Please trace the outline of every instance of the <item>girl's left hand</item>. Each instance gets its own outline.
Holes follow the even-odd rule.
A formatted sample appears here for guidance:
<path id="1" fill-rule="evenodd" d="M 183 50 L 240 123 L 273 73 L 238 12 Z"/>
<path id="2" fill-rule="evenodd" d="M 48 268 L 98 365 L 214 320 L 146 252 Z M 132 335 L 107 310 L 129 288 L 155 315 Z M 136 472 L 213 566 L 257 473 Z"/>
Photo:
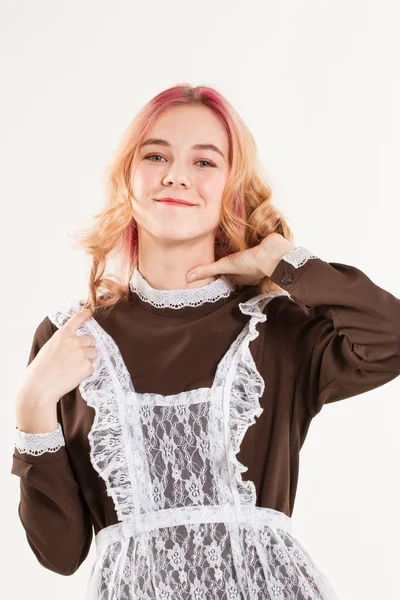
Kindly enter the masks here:
<path id="1" fill-rule="evenodd" d="M 223 274 L 236 275 L 235 280 L 239 285 L 254 285 L 267 275 L 270 275 L 281 258 L 285 253 L 296 248 L 296 245 L 274 231 L 261 241 L 257 246 L 228 255 L 208 265 L 201 265 L 189 271 L 186 276 L 187 283 L 189 282 Z M 195 274 L 197 277 L 189 278 Z"/>

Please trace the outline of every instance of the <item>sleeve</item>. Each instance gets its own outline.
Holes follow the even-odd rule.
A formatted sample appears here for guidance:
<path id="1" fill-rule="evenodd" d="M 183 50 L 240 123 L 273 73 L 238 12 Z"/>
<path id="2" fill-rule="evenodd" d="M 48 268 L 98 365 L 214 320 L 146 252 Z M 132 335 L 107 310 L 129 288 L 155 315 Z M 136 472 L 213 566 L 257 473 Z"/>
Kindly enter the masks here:
<path id="1" fill-rule="evenodd" d="M 27 540 L 40 564 L 50 570 L 62 575 L 71 575 L 76 571 L 88 555 L 93 535 L 91 515 L 70 465 L 63 432 L 60 401 L 57 405 L 58 428 L 51 432 L 28 434 L 15 428 L 15 442 L 11 473 L 20 477 L 20 498 L 18 514 L 26 533 Z M 28 362 L 28 366 L 44 344 L 58 328 L 46 317 L 36 329 Z"/>
<path id="2" fill-rule="evenodd" d="M 289 296 L 271 301 L 267 319 L 274 330 L 282 351 L 295 379 L 297 388 L 309 418 L 313 418 L 325 404 L 355 396 L 383 385 L 400 375 L 400 300 L 374 283 L 360 270 L 353 266 L 339 263 L 329 263 L 313 254 L 301 245 L 285 254 L 269 277 L 272 281 L 288 292 Z"/>

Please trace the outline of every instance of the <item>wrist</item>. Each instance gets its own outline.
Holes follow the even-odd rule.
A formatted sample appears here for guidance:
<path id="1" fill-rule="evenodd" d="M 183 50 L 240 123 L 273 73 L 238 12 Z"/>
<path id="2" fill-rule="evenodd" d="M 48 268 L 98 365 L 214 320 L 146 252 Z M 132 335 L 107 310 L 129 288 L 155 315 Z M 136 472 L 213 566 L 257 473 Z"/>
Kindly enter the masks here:
<path id="1" fill-rule="evenodd" d="M 16 419 L 15 423 L 17 428 L 22 432 L 34 434 L 53 431 L 57 428 L 58 424 L 56 404 L 55 406 L 47 406 L 46 410 L 43 406 L 32 404 L 23 405 L 23 404 L 17 406 L 16 411 Z"/>
<path id="2" fill-rule="evenodd" d="M 260 250 L 258 263 L 260 269 L 265 275 L 270 276 L 273 272 L 286 253 L 297 248 L 296 244 L 280 236 L 270 240 L 268 240 L 268 243 L 260 244 Z"/>

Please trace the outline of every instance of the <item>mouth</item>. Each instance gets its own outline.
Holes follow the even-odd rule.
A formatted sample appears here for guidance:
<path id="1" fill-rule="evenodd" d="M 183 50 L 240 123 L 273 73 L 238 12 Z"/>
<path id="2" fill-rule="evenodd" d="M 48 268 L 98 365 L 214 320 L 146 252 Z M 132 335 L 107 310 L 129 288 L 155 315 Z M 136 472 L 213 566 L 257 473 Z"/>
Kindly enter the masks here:
<path id="1" fill-rule="evenodd" d="M 175 206 L 179 206 L 190 207 L 194 206 L 196 205 L 184 201 L 171 198 L 163 198 L 159 200 L 155 198 L 155 201 L 161 203 Z"/>

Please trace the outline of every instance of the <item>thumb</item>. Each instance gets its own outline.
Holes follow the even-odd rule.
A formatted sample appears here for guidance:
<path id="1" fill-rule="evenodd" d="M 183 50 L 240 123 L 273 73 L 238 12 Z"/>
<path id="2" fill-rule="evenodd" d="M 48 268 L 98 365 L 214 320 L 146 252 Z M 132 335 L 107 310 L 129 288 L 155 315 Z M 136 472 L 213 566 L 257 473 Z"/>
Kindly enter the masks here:
<path id="1" fill-rule="evenodd" d="M 187 273 L 186 278 L 186 282 L 190 282 L 201 279 L 207 276 L 208 275 L 202 275 L 203 272 L 204 274 L 204 267 L 198 267 L 194 270 L 192 270 Z M 202 269 L 202 271 L 199 270 Z"/>
<path id="2" fill-rule="evenodd" d="M 198 266 L 193 269 L 189 270 L 186 275 L 186 281 L 189 282 L 215 276 L 217 277 L 222 274 L 232 274 L 236 272 L 235 267 L 233 260 L 233 255 L 228 255 L 209 264 L 203 265 Z M 239 252 L 235 253 L 239 255 Z"/>
<path id="3" fill-rule="evenodd" d="M 186 275 L 186 282 L 190 282 L 207 278 L 217 274 L 213 272 L 212 265 L 200 265 L 195 268 L 190 270 Z"/>

